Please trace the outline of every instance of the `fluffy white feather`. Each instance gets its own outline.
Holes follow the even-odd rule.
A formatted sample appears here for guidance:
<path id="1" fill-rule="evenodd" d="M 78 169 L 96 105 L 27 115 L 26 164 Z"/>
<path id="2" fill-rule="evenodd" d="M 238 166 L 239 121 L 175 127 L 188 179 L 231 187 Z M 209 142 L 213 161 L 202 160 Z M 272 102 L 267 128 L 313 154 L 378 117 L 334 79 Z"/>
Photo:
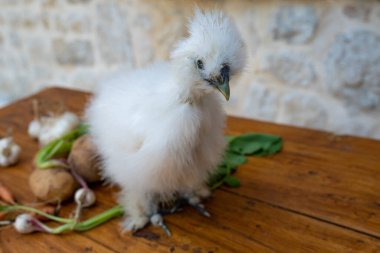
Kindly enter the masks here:
<path id="1" fill-rule="evenodd" d="M 213 172 L 220 160 L 225 146 L 223 131 L 225 119 L 223 107 L 223 97 L 209 80 L 221 80 L 221 68 L 228 65 L 229 74 L 234 75 L 243 68 L 245 60 L 244 46 L 237 30 L 231 21 L 221 12 L 202 12 L 197 10 L 194 17 L 189 24 L 189 36 L 179 43 L 171 55 L 171 60 L 128 73 L 120 74 L 102 84 L 87 109 L 87 117 L 95 143 L 104 159 L 104 175 L 113 182 L 118 184 L 122 190 L 119 201 L 125 207 L 126 217 L 124 224 L 124 230 L 134 230 L 143 227 L 157 210 L 157 204 L 162 201 L 167 201 L 176 195 L 184 196 L 196 202 L 210 194 L 206 184 L 209 174 Z"/>

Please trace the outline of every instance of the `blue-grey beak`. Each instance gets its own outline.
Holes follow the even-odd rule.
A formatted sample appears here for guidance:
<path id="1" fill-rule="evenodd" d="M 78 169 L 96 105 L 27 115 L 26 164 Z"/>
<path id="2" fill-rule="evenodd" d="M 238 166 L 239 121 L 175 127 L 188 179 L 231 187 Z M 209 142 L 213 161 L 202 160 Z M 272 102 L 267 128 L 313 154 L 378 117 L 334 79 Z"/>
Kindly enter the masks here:
<path id="1" fill-rule="evenodd" d="M 220 75 L 215 77 L 211 79 L 207 79 L 208 82 L 221 92 L 227 101 L 229 100 L 230 96 L 229 77 L 229 72 L 230 70 L 228 66 L 226 64 L 221 70 Z"/>
<path id="2" fill-rule="evenodd" d="M 227 101 L 229 100 L 230 95 L 229 78 L 229 77 L 222 79 L 222 82 L 216 84 L 216 88 L 221 92 Z"/>

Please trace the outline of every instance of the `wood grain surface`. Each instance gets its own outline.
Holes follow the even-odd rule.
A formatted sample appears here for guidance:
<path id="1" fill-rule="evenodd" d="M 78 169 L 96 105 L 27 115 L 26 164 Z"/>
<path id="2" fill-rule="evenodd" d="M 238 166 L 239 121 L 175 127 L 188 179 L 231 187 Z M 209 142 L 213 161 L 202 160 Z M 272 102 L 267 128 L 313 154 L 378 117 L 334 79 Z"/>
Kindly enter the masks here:
<path id="1" fill-rule="evenodd" d="M 247 164 L 240 167 L 235 175 L 241 180 L 241 187 L 237 188 L 222 187 L 214 192 L 212 196 L 205 204 L 213 217 L 205 218 L 190 208 L 186 208 L 181 212 L 164 217 L 174 236 L 168 238 L 161 229 L 149 226 L 134 235 L 120 233 L 119 227 L 120 217 L 90 231 L 79 233 L 68 233 L 60 236 L 37 233 L 26 235 L 17 234 L 12 227 L 0 227 L 0 252 L 8 253 L 21 252 L 185 252 L 193 253 L 234 252 L 380 252 L 380 141 L 346 136 L 337 136 L 324 132 L 231 117 L 228 118 L 226 134 L 240 134 L 249 132 L 272 133 L 284 138 L 284 146 L 282 152 L 271 157 L 252 157 Z M 48 104 L 64 104 L 67 109 L 80 113 L 90 98 L 89 94 L 77 91 L 57 88 L 51 88 L 13 104 L 0 110 L 0 135 L 4 135 L 10 126 L 13 130 L 15 140 L 22 148 L 21 160 L 16 166 L 0 169 L 0 181 L 8 187 L 23 204 L 36 201 L 29 191 L 28 177 L 32 169 L 32 159 L 39 146 L 27 134 L 27 124 L 33 119 L 32 100 L 37 99 Z M 98 201 L 95 207 L 85 210 L 84 218 L 92 216 L 114 206 L 117 189 L 99 185 L 94 185 Z M 73 203 L 66 203 L 61 215 L 68 215 L 73 208 Z"/>

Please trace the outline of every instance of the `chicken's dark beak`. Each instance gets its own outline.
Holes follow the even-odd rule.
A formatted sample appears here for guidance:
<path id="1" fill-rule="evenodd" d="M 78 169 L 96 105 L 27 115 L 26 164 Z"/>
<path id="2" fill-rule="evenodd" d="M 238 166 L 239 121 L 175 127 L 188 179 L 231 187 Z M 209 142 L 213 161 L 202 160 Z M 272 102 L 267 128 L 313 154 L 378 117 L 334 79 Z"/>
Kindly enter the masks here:
<path id="1" fill-rule="evenodd" d="M 228 102 L 230 95 L 229 78 L 228 76 L 227 78 L 223 78 L 222 82 L 218 82 L 216 83 L 216 87 L 223 95 Z"/>
<path id="2" fill-rule="evenodd" d="M 230 94 L 229 79 L 230 69 L 228 65 L 224 65 L 220 72 L 220 76 L 216 79 L 215 83 L 215 87 L 222 93 L 227 101 L 229 100 Z"/>

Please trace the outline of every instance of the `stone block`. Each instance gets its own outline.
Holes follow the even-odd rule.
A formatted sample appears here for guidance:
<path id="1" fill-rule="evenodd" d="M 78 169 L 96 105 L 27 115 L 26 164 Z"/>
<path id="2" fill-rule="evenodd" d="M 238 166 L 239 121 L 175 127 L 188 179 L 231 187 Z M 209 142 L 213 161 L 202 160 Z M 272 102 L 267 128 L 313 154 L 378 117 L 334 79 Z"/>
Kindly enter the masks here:
<path id="1" fill-rule="evenodd" d="M 68 12 L 70 13 L 65 13 L 57 15 L 55 18 L 55 22 L 56 30 L 63 33 L 72 32 L 81 34 L 82 33 L 87 33 L 91 31 L 91 16 L 85 13 L 77 12 Z"/>
<path id="2" fill-rule="evenodd" d="M 349 106 L 353 106 L 360 109 L 380 109 L 380 36 L 372 31 L 364 30 L 354 30 L 337 36 L 336 40 L 330 48 L 325 64 L 327 84 L 332 92 L 337 96 L 342 98 Z"/>
<path id="3" fill-rule="evenodd" d="M 100 50 L 100 54 L 103 60 L 107 64 L 119 64 L 123 63 L 130 62 L 132 57 L 131 52 L 131 46 L 129 34 L 129 29 L 126 14 L 123 10 L 123 8 L 117 4 L 113 3 L 102 3 L 97 6 L 97 32 L 96 36 L 98 45 Z"/>
<path id="4" fill-rule="evenodd" d="M 279 107 L 279 116 L 277 120 L 282 123 L 313 128 L 319 129 L 323 129 L 327 128 L 328 118 L 328 108 L 326 108 L 325 103 L 317 94 L 311 93 L 307 93 L 300 91 L 287 92 L 281 99 Z"/>
<path id="5" fill-rule="evenodd" d="M 74 4 L 85 4 L 91 2 L 91 0 L 68 0 L 69 3 Z"/>
<path id="6" fill-rule="evenodd" d="M 256 81 L 250 84 L 248 92 L 246 92 L 243 110 L 244 115 L 258 119 L 263 120 L 270 121 L 274 121 L 276 118 L 278 110 L 278 103 L 280 95 L 276 89 L 267 87 L 265 82 Z M 242 94 L 239 95 L 242 96 Z"/>
<path id="7" fill-rule="evenodd" d="M 91 42 L 86 40 L 78 40 L 68 41 L 61 39 L 57 39 L 53 41 L 53 48 L 55 55 L 56 60 L 59 64 L 64 65 L 94 65 L 94 57 L 93 48 Z"/>
<path id="8" fill-rule="evenodd" d="M 355 3 L 357 4 L 352 3 L 350 4 L 348 4 L 343 7 L 343 14 L 347 17 L 351 19 L 355 19 L 363 21 L 368 21 L 371 11 L 371 6 L 364 3 Z"/>
<path id="9" fill-rule="evenodd" d="M 33 11 L 25 11 L 21 9 L 15 9 L 8 12 L 7 21 L 13 29 L 33 29 L 37 28 L 40 24 L 40 17 L 38 13 Z"/>
<path id="10" fill-rule="evenodd" d="M 279 7 L 275 13 L 271 25 L 271 30 L 272 36 L 274 40 L 283 40 L 291 44 L 303 44 L 311 40 L 315 32 L 318 22 L 318 18 L 314 7 L 309 5 L 288 5 Z"/>
<path id="11" fill-rule="evenodd" d="M 313 66 L 311 62 L 304 55 L 290 52 L 283 52 L 278 54 L 273 54 L 267 55 L 264 61 L 264 66 L 263 70 L 267 71 L 273 75 L 277 79 L 281 82 L 289 85 L 306 87 L 312 85 L 313 81 L 315 81 L 316 77 L 315 71 Z"/>
<path id="12" fill-rule="evenodd" d="M 52 54 L 52 49 L 50 40 L 44 37 L 38 35 L 34 36 L 31 35 L 27 37 L 28 42 L 25 46 L 25 50 L 27 54 L 29 60 L 32 64 L 34 66 L 37 64 L 41 64 L 45 66 L 46 68 L 51 69 L 51 65 L 53 62 L 54 58 Z"/>

